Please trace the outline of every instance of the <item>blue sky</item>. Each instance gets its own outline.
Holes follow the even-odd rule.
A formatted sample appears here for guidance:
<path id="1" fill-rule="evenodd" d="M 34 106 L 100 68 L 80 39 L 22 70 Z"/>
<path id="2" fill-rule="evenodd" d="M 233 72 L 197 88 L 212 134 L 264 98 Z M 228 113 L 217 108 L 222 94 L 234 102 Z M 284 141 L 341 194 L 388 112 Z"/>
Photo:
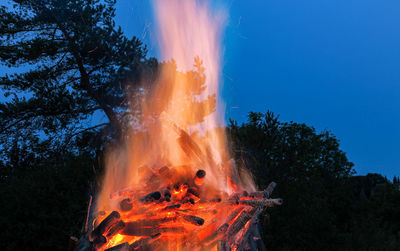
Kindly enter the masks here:
<path id="1" fill-rule="evenodd" d="M 355 165 L 356 170 L 360 174 L 371 172 L 381 173 L 390 177 L 400 174 L 400 15 L 400 1 L 395 0 L 238 0 L 212 0 L 213 4 L 225 5 L 229 14 L 223 45 L 224 51 L 222 79 L 223 83 L 223 98 L 226 105 L 226 117 L 244 122 L 249 111 L 265 112 L 268 108 L 280 116 L 281 120 L 305 123 L 321 130 L 328 129 L 340 140 L 341 148 Z M 117 0 L 117 22 L 129 36 L 136 36 L 147 44 L 149 55 L 157 56 L 157 36 L 150 0 Z M 10 72 L 7 68 L 1 67 L 0 72 Z"/>
<path id="2" fill-rule="evenodd" d="M 388 176 L 400 175 L 400 34 L 400 0 L 262 0 L 238 1 L 224 1 L 230 15 L 224 39 L 223 79 L 224 83 L 223 96 L 227 110 L 227 117 L 244 122 L 249 111 L 265 112 L 268 108 L 279 115 L 283 121 L 303 122 L 313 126 L 319 130 L 328 129 L 340 139 L 341 146 L 355 166 L 358 173 L 378 172 Z M 117 7 L 117 21 L 128 35 L 136 35 L 145 41 L 151 55 L 157 55 L 157 36 L 149 2 L 140 0 L 119 0 Z"/>

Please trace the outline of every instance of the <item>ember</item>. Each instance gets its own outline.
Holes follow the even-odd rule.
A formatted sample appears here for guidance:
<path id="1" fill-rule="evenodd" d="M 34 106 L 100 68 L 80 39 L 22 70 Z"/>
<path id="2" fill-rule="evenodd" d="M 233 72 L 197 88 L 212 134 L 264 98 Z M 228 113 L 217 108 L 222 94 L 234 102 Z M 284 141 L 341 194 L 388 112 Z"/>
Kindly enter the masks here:
<path id="1" fill-rule="evenodd" d="M 265 191 L 257 191 L 250 176 L 243 167 L 239 170 L 231 158 L 227 147 L 224 130 L 220 129 L 220 111 L 217 106 L 219 49 L 218 45 L 219 25 L 224 22 L 218 13 L 210 13 L 206 5 L 194 0 L 173 0 L 169 1 L 156 1 L 156 12 L 159 19 L 162 41 L 162 51 L 166 57 L 172 56 L 179 68 L 189 72 L 172 71 L 166 66 L 162 68 L 156 88 L 148 96 L 141 105 L 143 115 L 139 123 L 142 130 L 134 130 L 126 136 L 127 140 L 123 147 L 108 153 L 106 173 L 101 192 L 97 198 L 94 212 L 88 228 L 88 241 L 80 241 L 80 249 L 111 250 L 243 250 L 247 249 L 262 250 L 257 224 L 260 213 L 266 208 L 282 204 L 282 199 L 271 199 L 270 196 L 276 185 L 273 181 Z M 189 70 L 195 57 L 195 67 L 197 71 Z"/>

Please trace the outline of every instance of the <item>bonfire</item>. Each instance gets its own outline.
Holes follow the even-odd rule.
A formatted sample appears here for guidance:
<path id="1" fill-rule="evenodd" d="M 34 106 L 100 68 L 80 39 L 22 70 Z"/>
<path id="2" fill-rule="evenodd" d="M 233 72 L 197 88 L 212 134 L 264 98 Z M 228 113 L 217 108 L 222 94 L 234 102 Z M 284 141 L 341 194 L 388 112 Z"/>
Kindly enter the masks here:
<path id="1" fill-rule="evenodd" d="M 124 144 L 107 152 L 106 171 L 101 191 L 89 208 L 85 232 L 80 241 L 79 250 L 258 250 L 265 250 L 259 231 L 259 216 L 265 208 L 281 204 L 283 200 L 269 198 L 276 185 L 273 181 L 264 191 L 257 191 L 251 176 L 244 167 L 238 167 L 229 152 L 225 132 L 222 128 L 224 115 L 219 97 L 220 67 L 220 40 L 222 27 L 226 16 L 223 11 L 212 12 L 207 4 L 192 0 L 174 0 L 170 1 L 155 1 L 154 6 L 160 32 L 162 57 L 170 61 L 161 65 L 156 86 L 146 94 L 137 107 L 140 107 L 140 117 L 135 120 L 130 131 L 126 135 Z"/>

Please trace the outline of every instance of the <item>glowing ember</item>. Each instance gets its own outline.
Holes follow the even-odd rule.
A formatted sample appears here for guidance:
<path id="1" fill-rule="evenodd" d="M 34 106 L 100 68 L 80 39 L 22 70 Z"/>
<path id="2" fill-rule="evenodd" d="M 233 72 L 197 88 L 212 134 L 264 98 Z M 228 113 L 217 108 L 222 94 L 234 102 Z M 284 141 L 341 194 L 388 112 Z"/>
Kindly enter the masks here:
<path id="1" fill-rule="evenodd" d="M 229 156 L 226 144 L 225 133 L 221 126 L 223 114 L 217 106 L 219 72 L 221 23 L 224 19 L 222 13 L 210 13 L 207 4 L 201 4 L 194 0 L 155 1 L 155 8 L 161 33 L 161 51 L 165 59 L 174 58 L 173 62 L 163 63 L 156 87 L 148 93 L 141 104 L 141 116 L 132 126 L 132 130 L 126 136 L 126 145 L 107 154 L 106 171 L 101 193 L 97 197 L 97 208 L 89 237 L 92 247 L 101 250 L 184 250 L 241 249 L 250 244 L 246 241 L 252 233 L 251 226 L 257 220 L 262 208 L 280 204 L 280 199 L 269 199 L 274 183 L 266 191 L 256 192 L 251 177 L 243 169 L 239 172 Z"/>

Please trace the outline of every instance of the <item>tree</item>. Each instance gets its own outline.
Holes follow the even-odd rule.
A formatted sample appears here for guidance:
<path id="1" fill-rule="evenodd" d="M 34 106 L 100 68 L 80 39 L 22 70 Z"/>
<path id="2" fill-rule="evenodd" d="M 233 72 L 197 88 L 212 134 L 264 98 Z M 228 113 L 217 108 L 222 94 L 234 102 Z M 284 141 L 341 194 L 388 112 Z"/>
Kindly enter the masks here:
<path id="1" fill-rule="evenodd" d="M 114 0 L 76 0 L 72 1 L 60 0 L 14 0 L 0 8 L 0 61 L 7 66 L 28 69 L 21 73 L 7 74 L 0 78 L 0 87 L 7 98 L 0 103 L 0 134 L 1 156 L 7 155 L 11 145 L 28 147 L 32 149 L 40 142 L 47 142 L 48 147 L 57 147 L 74 141 L 82 144 L 80 148 L 88 145 L 87 140 L 97 138 L 100 129 L 117 139 L 135 112 L 130 109 L 132 98 L 141 94 L 139 82 L 151 82 L 150 77 L 157 67 L 156 59 L 146 58 L 146 47 L 135 37 L 127 38 L 113 20 L 115 16 Z M 105 114 L 106 120 L 98 119 Z"/>
<path id="2" fill-rule="evenodd" d="M 353 164 L 349 162 L 344 152 L 339 149 L 339 142 L 332 134 L 326 131 L 319 133 L 312 127 L 292 122 L 286 123 L 279 122 L 279 117 L 269 111 L 264 114 L 250 112 L 248 121 L 240 126 L 232 120 L 228 129 L 231 135 L 232 151 L 237 162 L 252 171 L 259 187 L 263 190 L 270 181 L 276 181 L 278 185 L 273 196 L 284 198 L 284 204 L 280 207 L 272 209 L 269 223 L 264 226 L 264 240 L 269 248 L 275 250 L 341 250 L 347 248 L 349 233 L 344 231 L 349 223 L 352 202 L 351 193 L 347 185 L 347 179 L 353 172 Z"/>

